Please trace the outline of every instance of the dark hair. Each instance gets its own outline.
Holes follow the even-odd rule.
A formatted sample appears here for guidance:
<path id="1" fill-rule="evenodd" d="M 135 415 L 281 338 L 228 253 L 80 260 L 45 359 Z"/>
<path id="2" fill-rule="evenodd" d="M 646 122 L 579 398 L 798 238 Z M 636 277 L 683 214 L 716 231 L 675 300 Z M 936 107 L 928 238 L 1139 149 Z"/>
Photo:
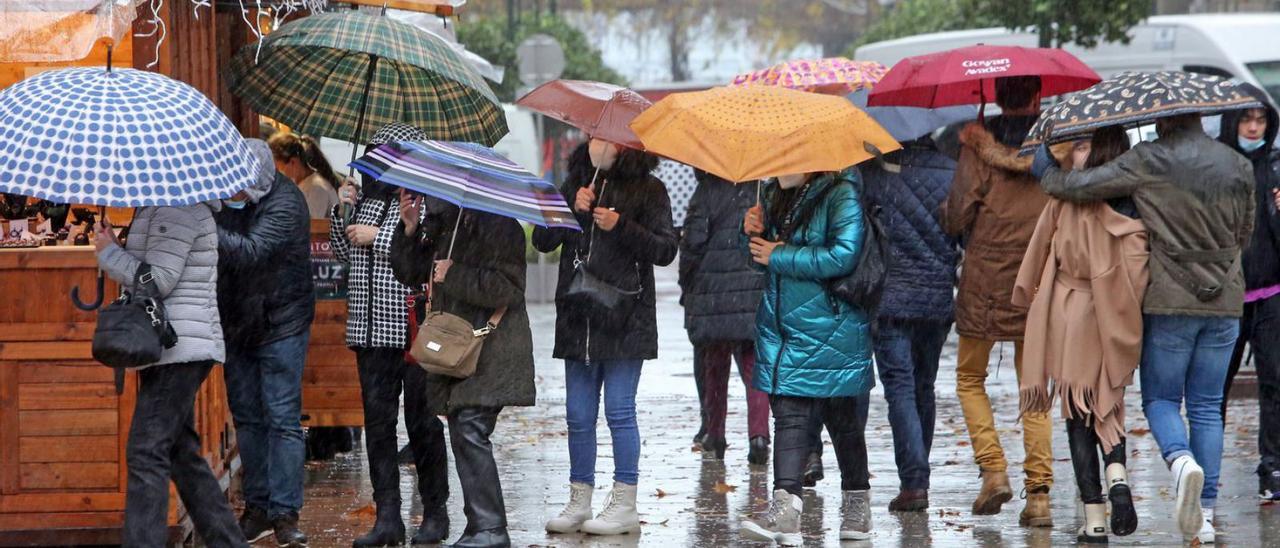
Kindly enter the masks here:
<path id="1" fill-rule="evenodd" d="M 583 142 L 574 148 L 570 153 L 567 160 L 567 170 L 564 183 L 565 189 L 570 191 L 589 185 L 595 169 L 591 162 L 588 142 Z"/>
<path id="2" fill-rule="evenodd" d="M 285 132 L 279 132 L 272 135 L 267 141 L 275 157 L 282 161 L 289 161 L 298 157 L 306 166 L 319 174 L 336 189 L 340 188 L 342 181 L 337 175 L 323 154 L 317 142 L 312 137 Z"/>
<path id="3" fill-rule="evenodd" d="M 1037 94 L 1041 91 L 1041 79 L 1037 76 L 998 77 L 995 82 L 996 97 L 995 102 L 1002 110 L 1014 110 L 1029 107 L 1036 98 Z"/>
<path id="4" fill-rule="evenodd" d="M 1085 169 L 1095 168 L 1112 161 L 1130 149 L 1130 143 L 1127 133 L 1122 126 L 1108 126 L 1100 128 L 1093 133 L 1091 140 L 1091 147 L 1089 155 L 1085 163 Z"/>
<path id="5" fill-rule="evenodd" d="M 614 181 L 637 181 L 642 180 L 649 175 L 657 166 L 659 160 L 656 156 L 645 151 L 619 146 L 618 155 L 613 165 L 606 173 L 607 178 Z"/>

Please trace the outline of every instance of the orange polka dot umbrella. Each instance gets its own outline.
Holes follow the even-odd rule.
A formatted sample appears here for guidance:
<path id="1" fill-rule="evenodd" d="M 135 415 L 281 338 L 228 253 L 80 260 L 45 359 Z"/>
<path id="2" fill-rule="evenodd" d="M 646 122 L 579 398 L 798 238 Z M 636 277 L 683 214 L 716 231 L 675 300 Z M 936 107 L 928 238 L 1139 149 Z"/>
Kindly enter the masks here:
<path id="1" fill-rule="evenodd" d="M 742 182 L 782 175 L 841 170 L 871 158 L 878 152 L 888 152 L 902 147 L 885 129 L 844 97 L 809 93 L 771 86 L 716 87 L 710 90 L 669 95 L 636 117 L 631 126 L 648 151 L 701 169 L 731 181 Z"/>
<path id="2" fill-rule="evenodd" d="M 765 69 L 739 75 L 735 77 L 731 85 L 737 86 L 748 85 L 762 85 L 779 86 L 802 91 L 842 95 L 870 88 L 882 79 L 889 69 L 883 65 L 873 61 L 856 61 L 841 57 L 830 58 L 787 61 Z"/>

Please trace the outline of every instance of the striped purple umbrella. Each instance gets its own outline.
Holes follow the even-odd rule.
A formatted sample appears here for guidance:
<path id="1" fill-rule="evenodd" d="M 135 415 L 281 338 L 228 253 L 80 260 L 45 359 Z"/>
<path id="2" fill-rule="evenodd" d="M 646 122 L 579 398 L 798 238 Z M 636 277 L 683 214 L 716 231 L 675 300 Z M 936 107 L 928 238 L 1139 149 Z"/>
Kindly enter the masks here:
<path id="1" fill-rule="evenodd" d="M 546 227 L 561 227 L 582 231 L 574 215 L 558 188 L 507 159 L 489 147 L 473 143 L 437 141 L 407 141 L 389 143 L 375 148 L 351 164 L 356 169 L 382 182 L 451 202 L 459 207 L 474 209 Z"/>

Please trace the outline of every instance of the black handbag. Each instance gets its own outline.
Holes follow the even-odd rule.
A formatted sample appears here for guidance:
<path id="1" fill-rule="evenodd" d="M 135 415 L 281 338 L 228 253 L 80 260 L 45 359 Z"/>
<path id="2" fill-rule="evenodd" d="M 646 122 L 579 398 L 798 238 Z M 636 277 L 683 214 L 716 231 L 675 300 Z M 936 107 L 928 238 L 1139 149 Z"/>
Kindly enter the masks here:
<path id="1" fill-rule="evenodd" d="M 860 203 L 863 209 L 864 229 L 864 241 L 854 271 L 845 276 L 828 280 L 828 290 L 833 296 L 870 314 L 874 314 L 879 306 L 886 280 L 890 254 L 889 243 L 884 234 L 884 230 L 879 218 L 880 206 L 869 206 L 860 193 Z"/>
<path id="2" fill-rule="evenodd" d="M 117 390 L 121 389 L 124 370 L 153 364 L 159 361 L 164 350 L 176 346 L 177 335 L 167 318 L 163 302 L 159 297 L 150 265 L 142 263 L 136 271 L 133 293 L 122 289 L 120 298 L 99 311 L 92 344 L 92 354 L 95 360 L 117 370 Z"/>
<path id="3" fill-rule="evenodd" d="M 627 299 L 633 299 L 640 295 L 643 289 L 642 283 L 635 290 L 625 290 L 604 280 L 593 274 L 587 269 L 594 249 L 594 222 L 589 229 L 589 239 L 586 259 L 579 256 L 579 247 L 575 247 L 574 254 L 574 269 L 571 281 L 565 291 L 564 298 L 571 301 L 592 303 L 609 310 L 615 309 Z M 604 193 L 604 187 L 602 187 L 600 198 L 597 202 L 602 201 Z"/>
<path id="4" fill-rule="evenodd" d="M 879 305 L 887 276 L 888 262 L 891 253 L 883 227 L 879 219 L 880 206 L 869 205 L 865 198 L 865 192 L 859 191 L 859 204 L 863 211 L 864 241 L 854 269 L 850 274 L 827 280 L 825 284 L 828 292 L 834 300 L 842 301 L 874 316 Z M 810 206 L 799 214 L 799 218 L 788 224 L 792 231 L 806 223 L 823 197 L 840 183 L 836 182 L 823 190 L 822 194 L 810 202 Z"/>

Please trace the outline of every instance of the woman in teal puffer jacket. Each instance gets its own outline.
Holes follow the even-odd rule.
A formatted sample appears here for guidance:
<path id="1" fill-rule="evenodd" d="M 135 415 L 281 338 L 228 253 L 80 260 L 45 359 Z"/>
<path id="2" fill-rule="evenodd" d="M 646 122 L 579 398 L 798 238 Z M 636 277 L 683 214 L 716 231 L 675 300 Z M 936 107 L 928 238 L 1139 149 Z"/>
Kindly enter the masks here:
<path id="1" fill-rule="evenodd" d="M 867 395 L 874 384 L 868 313 L 836 299 L 826 288 L 827 281 L 847 275 L 854 271 L 864 240 L 863 212 L 859 202 L 860 178 L 855 168 L 836 173 L 816 173 L 782 177 L 766 191 L 762 205 L 749 210 L 743 225 L 753 260 L 767 270 L 767 283 L 757 317 L 755 387 L 768 394 L 775 419 L 774 472 L 774 500 L 767 514 L 741 524 L 746 537 L 798 546 L 803 470 L 811 448 L 810 425 L 819 420 L 827 425 L 841 471 L 843 493 L 841 539 L 854 540 L 869 538 L 869 477 L 864 436 Z"/>

